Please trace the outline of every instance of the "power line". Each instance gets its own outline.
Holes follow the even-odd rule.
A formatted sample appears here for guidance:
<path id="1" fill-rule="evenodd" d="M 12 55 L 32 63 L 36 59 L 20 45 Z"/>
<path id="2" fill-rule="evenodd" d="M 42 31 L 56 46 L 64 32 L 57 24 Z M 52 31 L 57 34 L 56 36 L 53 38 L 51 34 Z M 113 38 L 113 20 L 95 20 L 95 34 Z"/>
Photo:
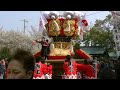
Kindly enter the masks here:
<path id="1" fill-rule="evenodd" d="M 93 15 L 99 13 L 103 12 L 104 11 L 99 11 L 101 12 L 98 12 L 86 15 L 87 16 Z"/>
<path id="2" fill-rule="evenodd" d="M 26 22 L 29 22 L 25 19 L 20 21 L 24 21 L 24 34 L 25 32 L 26 26 Z M 100 11 L 98 12 L 92 13 L 85 16 L 88 16 L 96 14 L 103 12 L 104 11 Z M 38 26 L 40 25 L 35 25 Z M 41 11 L 40 12 L 41 14 Z"/>

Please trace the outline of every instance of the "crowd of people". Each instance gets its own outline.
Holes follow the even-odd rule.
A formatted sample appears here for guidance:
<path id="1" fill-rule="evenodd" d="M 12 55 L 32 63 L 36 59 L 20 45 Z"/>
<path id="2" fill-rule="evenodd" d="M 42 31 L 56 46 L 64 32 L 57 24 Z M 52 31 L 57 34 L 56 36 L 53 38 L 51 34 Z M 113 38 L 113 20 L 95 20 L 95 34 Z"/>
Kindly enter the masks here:
<path id="1" fill-rule="evenodd" d="M 98 71 L 98 67 L 95 66 L 97 65 L 91 65 L 93 64 L 91 60 L 87 59 L 89 60 L 84 60 L 84 62 L 82 63 L 75 63 L 77 62 L 73 59 L 72 59 L 70 55 L 67 55 L 66 58 L 65 63 L 64 61 L 63 68 L 64 72 L 63 79 L 96 79 L 97 77 L 96 78 L 96 74 Z"/>
<path id="2" fill-rule="evenodd" d="M 8 63 L 6 59 L 7 58 L 1 58 L 0 61 L 0 79 L 2 79 L 6 78 L 7 74 L 6 76 L 7 72 L 6 74 L 6 69 L 8 65 Z"/>
<path id="3" fill-rule="evenodd" d="M 44 57 L 43 59 L 41 56 L 37 56 L 39 57 L 36 57 L 35 67 L 34 70 L 33 79 L 52 79 L 52 65 L 49 64 L 51 63 L 45 63 Z"/>
<path id="4" fill-rule="evenodd" d="M 115 61 L 103 59 L 99 61 L 100 60 L 96 60 L 88 59 L 83 61 L 85 62 L 81 63 L 76 63 L 74 59 L 70 59 L 72 58 L 69 56 L 67 56 L 63 66 L 64 71 L 64 75 L 62 75 L 62 78 L 65 79 L 119 79 L 120 77 L 120 58 L 117 58 L 119 59 Z"/>
<path id="5" fill-rule="evenodd" d="M 3 59 L 0 61 L 0 79 L 52 79 L 52 73 L 53 69 L 51 64 L 45 62 L 45 58 L 44 58 L 41 56 L 39 56 L 35 58 L 33 56 L 29 51 L 26 51 L 21 49 L 17 49 L 15 53 L 11 56 L 9 63 L 8 64 L 7 60 Z M 104 60 L 106 59 L 100 61 L 96 61 L 88 59 L 89 60 L 84 60 L 84 62 L 82 63 L 76 63 L 76 61 L 69 55 L 67 55 L 65 61 L 64 59 L 63 67 L 64 75 L 62 75 L 62 79 L 120 79 L 120 59 L 119 57 L 117 61 Z"/>
<path id="6" fill-rule="evenodd" d="M 44 37 L 43 36 L 42 40 L 37 40 L 35 41 L 42 44 L 42 46 L 41 55 L 34 57 L 30 51 L 28 51 L 21 49 L 18 48 L 10 58 L 8 63 L 7 58 L 0 58 L 0 79 L 52 79 L 53 73 L 52 74 L 53 69 L 52 65 L 50 63 L 46 63 L 46 60 L 48 56 L 49 48 L 49 44 L 47 39 L 46 41 Z M 90 59 L 86 59 L 82 62 L 84 63 L 78 63 L 69 55 L 67 55 L 64 61 L 63 66 L 60 67 L 63 68 L 64 74 L 63 72 L 62 79 L 120 79 L 120 57 L 115 61 L 104 59 L 98 59 L 100 60 L 94 59 L 96 60 Z"/>
<path id="7" fill-rule="evenodd" d="M 10 60 L 8 64 L 4 62 L 6 61 L 3 58 L 0 62 L 0 79 L 51 79 L 52 77 L 52 65 L 49 64 L 51 63 L 45 63 L 45 58 L 44 58 L 41 56 L 39 56 L 35 58 L 34 57 L 31 52 L 21 49 L 18 48 L 15 52 L 10 58 Z"/>

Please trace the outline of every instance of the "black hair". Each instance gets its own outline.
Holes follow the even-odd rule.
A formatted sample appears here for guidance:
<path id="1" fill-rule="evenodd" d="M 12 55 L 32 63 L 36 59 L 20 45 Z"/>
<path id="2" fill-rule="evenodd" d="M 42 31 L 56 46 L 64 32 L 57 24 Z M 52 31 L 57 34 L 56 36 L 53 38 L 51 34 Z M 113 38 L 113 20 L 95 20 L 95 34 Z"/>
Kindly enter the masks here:
<path id="1" fill-rule="evenodd" d="M 71 56 L 69 55 L 67 55 L 66 58 L 67 61 L 70 61 L 71 60 Z"/>
<path id="2" fill-rule="evenodd" d="M 36 62 L 37 62 L 41 61 L 42 57 L 40 56 L 38 56 L 35 58 Z"/>
<path id="3" fill-rule="evenodd" d="M 31 52 L 29 51 L 18 48 L 17 48 L 14 54 L 11 56 L 10 61 L 15 60 L 21 63 L 22 65 L 23 63 L 23 68 L 27 71 L 25 72 L 32 71 L 34 72 L 34 68 L 35 62 L 34 58 Z M 31 78 L 32 78 L 32 77 L 31 76 Z"/>
<path id="4" fill-rule="evenodd" d="M 120 61 L 120 55 L 117 60 Z"/>
<path id="5" fill-rule="evenodd" d="M 84 59 L 84 64 L 90 64 L 90 63 L 89 59 Z"/>
<path id="6" fill-rule="evenodd" d="M 45 37 L 42 37 L 42 39 L 45 39 Z"/>
<path id="7" fill-rule="evenodd" d="M 48 39 L 45 40 L 48 42 Z"/>
<path id="8" fill-rule="evenodd" d="M 43 58 L 40 60 L 43 65 L 45 62 L 45 58 Z"/>
<path id="9" fill-rule="evenodd" d="M 70 60 L 68 63 L 68 67 L 69 66 L 72 64 Z"/>

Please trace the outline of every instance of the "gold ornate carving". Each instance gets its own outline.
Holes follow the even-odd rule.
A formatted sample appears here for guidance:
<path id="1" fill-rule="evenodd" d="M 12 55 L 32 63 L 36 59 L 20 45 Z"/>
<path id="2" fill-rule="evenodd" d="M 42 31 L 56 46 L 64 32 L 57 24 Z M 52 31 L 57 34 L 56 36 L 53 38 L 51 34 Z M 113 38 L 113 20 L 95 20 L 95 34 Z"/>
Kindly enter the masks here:
<path id="1" fill-rule="evenodd" d="M 48 26 L 49 28 L 49 33 L 48 31 L 49 35 L 54 36 L 59 36 L 60 34 L 60 28 L 61 30 L 60 23 L 60 22 L 57 18 L 56 20 L 52 20 L 50 21 Z"/>
<path id="2" fill-rule="evenodd" d="M 53 48 L 55 49 L 51 50 L 50 56 L 63 56 L 70 55 L 71 52 L 70 49 L 65 49 L 57 48 Z"/>
<path id="3" fill-rule="evenodd" d="M 75 21 L 73 20 L 65 20 L 65 22 L 63 24 L 64 32 L 65 36 L 72 36 L 74 33 L 75 29 L 74 24 L 75 26 Z M 67 29 L 69 26 L 70 23 L 70 32 L 69 30 L 67 31 L 64 30 Z"/>
<path id="4" fill-rule="evenodd" d="M 76 29 L 74 33 L 76 35 L 78 35 L 79 28 L 78 27 L 78 23 L 76 26 Z"/>

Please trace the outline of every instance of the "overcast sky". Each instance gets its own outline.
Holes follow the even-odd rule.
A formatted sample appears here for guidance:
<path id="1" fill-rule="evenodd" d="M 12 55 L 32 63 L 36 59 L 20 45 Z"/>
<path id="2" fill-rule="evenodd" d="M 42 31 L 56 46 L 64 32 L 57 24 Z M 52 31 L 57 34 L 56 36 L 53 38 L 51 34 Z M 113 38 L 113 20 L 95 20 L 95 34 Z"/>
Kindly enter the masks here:
<path id="1" fill-rule="evenodd" d="M 19 29 L 23 29 L 23 25 L 24 25 L 23 21 L 20 20 L 26 19 L 28 22 L 29 23 L 26 23 L 27 28 L 30 28 L 31 24 L 32 25 L 37 28 L 38 28 L 39 23 L 40 11 L 0 11 L 0 27 L 3 26 L 4 30 L 9 30 L 13 29 L 15 30 Z M 86 18 L 88 21 L 90 25 L 90 23 L 94 24 L 96 19 L 104 20 L 103 19 L 110 13 L 107 11 L 81 11 L 83 14 L 86 13 Z M 62 11 L 60 11 L 60 14 L 62 14 Z"/>

